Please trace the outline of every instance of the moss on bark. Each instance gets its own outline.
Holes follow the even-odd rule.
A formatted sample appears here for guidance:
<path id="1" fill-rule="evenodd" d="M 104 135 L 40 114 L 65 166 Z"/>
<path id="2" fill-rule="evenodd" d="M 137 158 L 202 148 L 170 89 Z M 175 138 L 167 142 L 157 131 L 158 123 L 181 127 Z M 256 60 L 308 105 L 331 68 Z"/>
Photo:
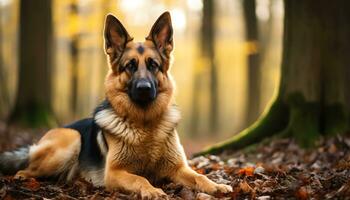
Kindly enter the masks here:
<path id="1" fill-rule="evenodd" d="M 57 125 L 56 120 L 51 110 L 51 109 L 44 105 L 36 104 L 30 104 L 26 106 L 21 108 L 19 107 L 14 111 L 10 117 L 9 122 L 11 124 L 20 125 L 18 126 L 25 127 L 31 127 L 35 128 L 42 127 L 53 127 Z"/>
<path id="2" fill-rule="evenodd" d="M 221 152 L 225 149 L 239 149 L 247 146 L 263 139 L 268 136 L 272 136 L 274 133 L 282 131 L 286 126 L 288 122 L 288 108 L 278 97 L 272 104 L 268 111 L 263 113 L 262 117 L 256 122 L 248 128 L 224 142 L 218 144 L 208 148 L 205 150 L 194 155 L 197 156 L 207 154 L 216 154 Z"/>
<path id="3" fill-rule="evenodd" d="M 325 135 L 330 135 L 330 136 L 343 133 L 350 129 L 349 116 L 349 112 L 346 112 L 346 110 L 345 106 L 339 103 L 336 103 L 336 104 L 324 106 L 323 111 L 323 128 Z"/>
<path id="4" fill-rule="evenodd" d="M 350 49 L 349 37 L 350 29 L 346 24 L 350 14 L 347 9 L 350 5 L 350 1 L 338 1 L 332 5 L 325 1 L 316 2 L 309 0 L 299 2 L 292 0 L 285 0 L 284 36 L 281 75 L 278 97 L 266 115 L 248 128 L 230 139 L 196 154 L 218 153 L 226 149 L 238 149 L 258 142 L 273 135 L 281 135 L 295 138 L 298 143 L 305 147 L 313 146 L 319 136 L 326 135 L 343 134 L 350 130 L 350 119 L 349 115 L 350 105 L 350 92 L 347 88 L 350 77 L 350 71 L 348 65 L 348 53 Z"/>
<path id="5" fill-rule="evenodd" d="M 304 97 L 301 93 L 292 93 L 286 97 L 290 111 L 289 123 L 286 129 L 288 131 L 287 135 L 296 139 L 299 144 L 304 147 L 312 147 L 315 143 L 321 132 L 319 127 L 320 117 L 320 111 L 319 113 L 320 103 L 318 102 L 307 102 Z"/>
<path id="6" fill-rule="evenodd" d="M 225 150 L 235 150 L 247 147 L 272 136 L 287 136 L 295 139 L 300 146 L 307 148 L 313 147 L 316 143 L 319 137 L 326 134 L 343 133 L 349 129 L 348 123 L 349 119 L 345 111 L 344 106 L 338 104 L 331 106 L 327 106 L 323 108 L 320 102 L 312 102 L 306 101 L 302 93 L 296 92 L 286 96 L 285 98 L 277 98 L 271 106 L 267 113 L 263 115 L 261 119 L 248 128 L 229 139 L 225 141 L 212 146 L 194 155 L 195 156 L 209 154 L 218 154 Z"/>

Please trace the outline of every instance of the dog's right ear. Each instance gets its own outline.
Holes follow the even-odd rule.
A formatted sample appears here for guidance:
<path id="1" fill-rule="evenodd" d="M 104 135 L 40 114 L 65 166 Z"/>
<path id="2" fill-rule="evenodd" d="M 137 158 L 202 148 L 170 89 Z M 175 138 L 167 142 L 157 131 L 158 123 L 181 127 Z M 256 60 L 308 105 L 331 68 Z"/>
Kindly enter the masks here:
<path id="1" fill-rule="evenodd" d="M 134 39 L 133 38 L 129 36 L 128 32 L 126 30 L 119 20 L 114 16 L 112 14 L 108 14 L 106 17 L 104 31 L 104 47 L 105 53 L 109 55 L 111 59 L 119 58 L 125 47 L 127 42 L 128 42 Z"/>

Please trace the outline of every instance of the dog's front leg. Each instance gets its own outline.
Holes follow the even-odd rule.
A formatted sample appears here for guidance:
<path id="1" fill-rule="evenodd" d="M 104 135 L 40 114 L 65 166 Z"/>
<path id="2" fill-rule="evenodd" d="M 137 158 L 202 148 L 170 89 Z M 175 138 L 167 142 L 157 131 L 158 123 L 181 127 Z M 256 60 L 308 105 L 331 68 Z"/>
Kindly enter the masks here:
<path id="1" fill-rule="evenodd" d="M 228 185 L 222 184 L 218 184 L 210 180 L 210 179 L 203 175 L 197 173 L 188 166 L 184 164 L 179 168 L 178 168 L 172 176 L 173 181 L 189 187 L 195 189 L 211 194 L 213 194 L 217 192 L 228 193 L 228 192 L 232 192 L 232 187 Z"/>
<path id="2" fill-rule="evenodd" d="M 142 199 L 166 199 L 167 195 L 164 193 L 162 189 L 153 187 L 148 180 L 143 177 L 133 174 L 130 173 L 125 170 L 119 169 L 109 168 L 106 170 L 105 177 L 105 185 L 108 190 L 112 190 L 117 188 L 128 191 L 133 192 L 139 193 L 140 194 Z"/>

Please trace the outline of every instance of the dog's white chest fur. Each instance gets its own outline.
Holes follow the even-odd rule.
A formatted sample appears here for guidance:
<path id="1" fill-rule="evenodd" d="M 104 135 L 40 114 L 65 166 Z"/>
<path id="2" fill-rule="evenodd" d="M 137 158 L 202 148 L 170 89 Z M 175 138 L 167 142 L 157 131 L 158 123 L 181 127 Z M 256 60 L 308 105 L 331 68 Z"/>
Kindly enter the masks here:
<path id="1" fill-rule="evenodd" d="M 144 174 L 153 173 L 150 171 L 159 170 L 156 166 L 160 164 L 163 166 L 171 164 L 175 164 L 176 160 L 168 160 L 171 159 L 180 159 L 183 155 L 183 151 L 176 133 L 175 129 L 180 119 L 180 113 L 175 106 L 171 106 L 158 121 L 156 127 L 151 129 L 147 128 L 137 127 L 130 123 L 126 120 L 116 115 L 112 108 L 105 109 L 96 113 L 95 118 L 96 123 L 105 131 L 107 132 L 107 137 L 113 137 L 115 143 L 110 151 L 113 151 L 114 159 L 121 165 L 133 170 L 136 173 Z"/>
<path id="2" fill-rule="evenodd" d="M 150 134 L 157 136 L 160 140 L 165 137 L 169 136 L 175 129 L 180 119 L 180 113 L 175 106 L 171 106 L 164 114 L 163 116 L 157 124 L 158 124 L 156 128 L 151 130 L 141 127 L 137 127 L 131 123 L 130 124 L 127 120 L 120 117 L 114 112 L 112 108 L 105 109 L 100 111 L 96 113 L 95 118 L 96 123 L 104 130 L 113 135 L 121 139 L 128 144 L 132 144 L 137 145 L 143 142 L 144 137 Z"/>

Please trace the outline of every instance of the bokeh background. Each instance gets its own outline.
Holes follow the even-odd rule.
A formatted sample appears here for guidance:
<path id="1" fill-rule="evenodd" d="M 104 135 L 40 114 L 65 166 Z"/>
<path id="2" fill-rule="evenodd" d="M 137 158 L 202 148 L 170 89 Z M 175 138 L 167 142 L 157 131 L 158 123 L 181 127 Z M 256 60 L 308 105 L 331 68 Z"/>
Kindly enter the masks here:
<path id="1" fill-rule="evenodd" d="M 171 71 L 177 84 L 176 100 L 182 112 L 182 120 L 179 126 L 179 133 L 188 152 L 195 151 L 204 146 L 226 138 L 238 132 L 257 119 L 272 97 L 278 84 L 282 49 L 283 11 L 283 0 L 169 0 L 51 0 L 52 28 L 53 32 L 51 66 L 51 104 L 58 126 L 74 120 L 89 116 L 94 108 L 104 97 L 103 81 L 107 70 L 106 58 L 103 52 L 103 41 L 102 34 L 104 18 L 107 13 L 112 13 L 120 19 L 130 34 L 137 40 L 144 40 L 157 17 L 165 11 L 170 11 L 173 20 L 175 48 L 174 53 L 174 63 Z M 15 104 L 18 91 L 19 68 L 19 30 L 20 0 L 0 0 L 0 121 L 6 122 Z M 39 8 L 36 12 L 42 12 Z"/>

